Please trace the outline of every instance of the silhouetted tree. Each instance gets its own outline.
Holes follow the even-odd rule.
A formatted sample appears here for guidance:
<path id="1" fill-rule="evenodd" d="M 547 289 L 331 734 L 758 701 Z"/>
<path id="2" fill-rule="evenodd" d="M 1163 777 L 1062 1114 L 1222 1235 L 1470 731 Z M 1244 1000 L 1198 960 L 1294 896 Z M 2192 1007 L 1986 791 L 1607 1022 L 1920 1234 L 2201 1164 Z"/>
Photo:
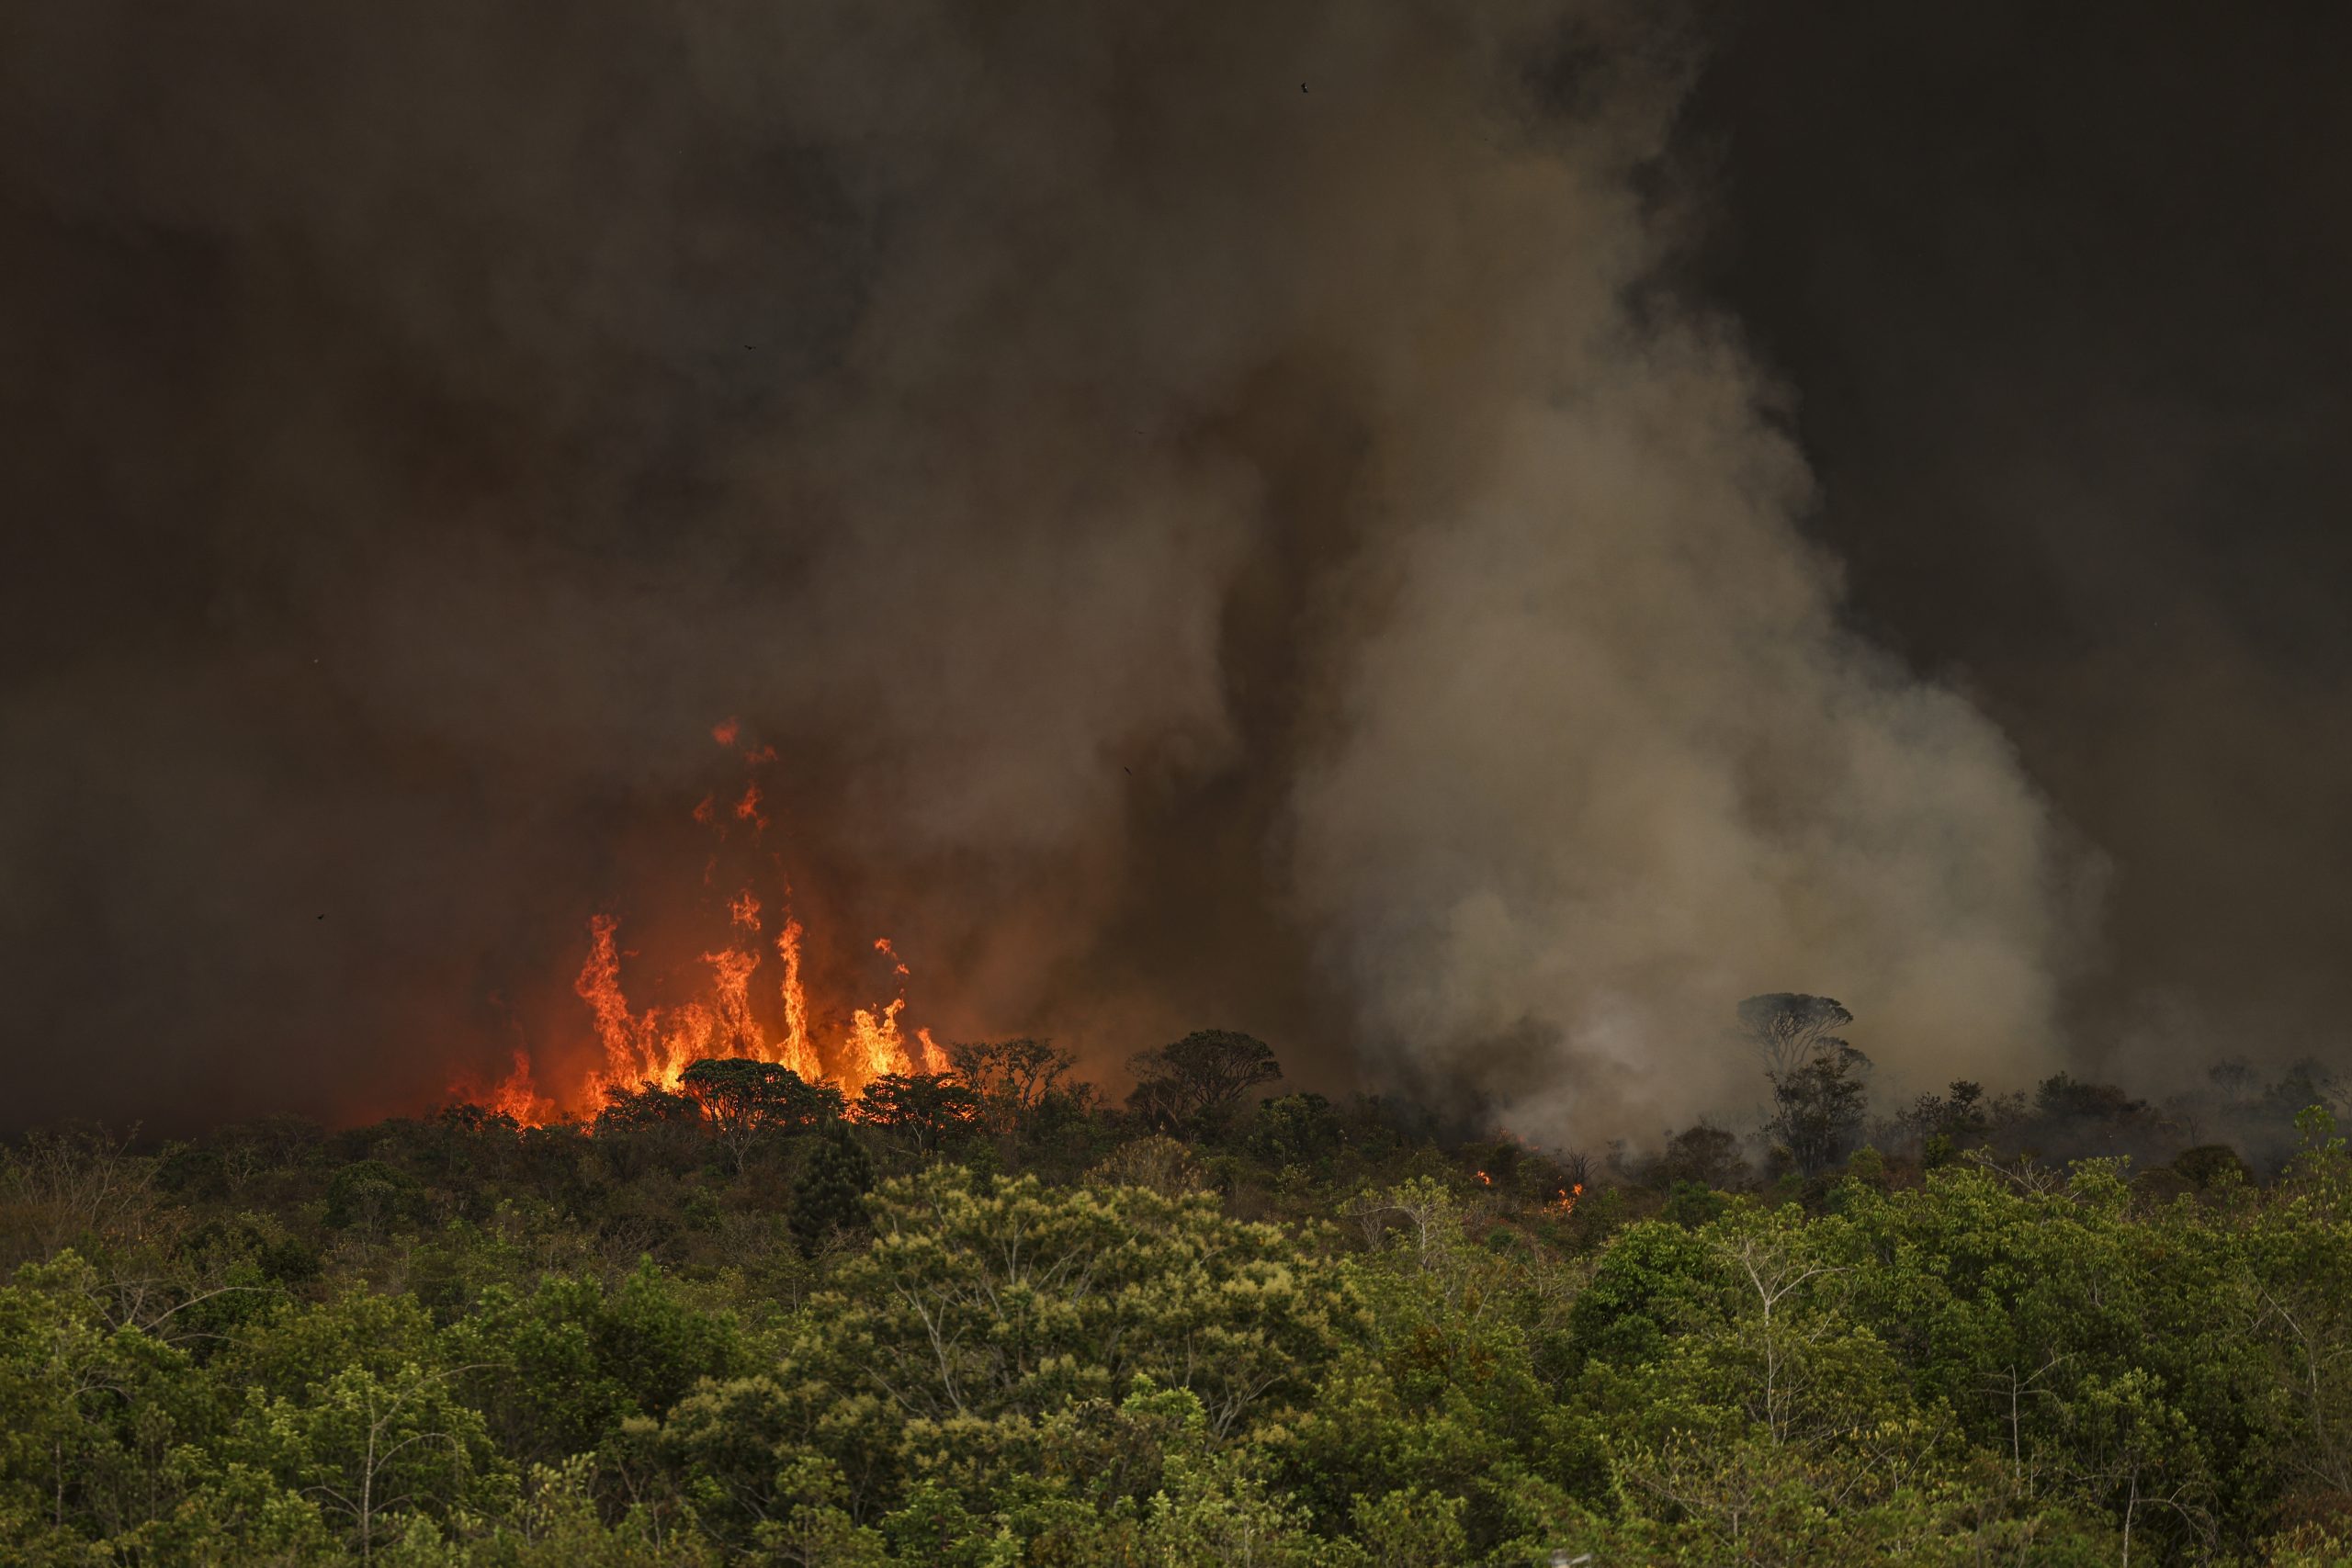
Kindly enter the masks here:
<path id="1" fill-rule="evenodd" d="M 978 1098 L 985 1122 L 995 1131 L 1017 1134 L 1027 1128 L 1075 1064 L 1075 1055 L 1053 1046 L 1049 1041 L 1024 1037 L 995 1042 L 953 1043 L 944 1047 L 951 1075 Z"/>
<path id="2" fill-rule="evenodd" d="M 955 1137 L 969 1134 L 978 1122 L 982 1109 L 979 1096 L 956 1077 L 945 1075 L 893 1075 L 879 1076 L 865 1086 L 857 1107 L 859 1120 L 905 1141 L 919 1153 L 932 1153 Z"/>
<path id="3" fill-rule="evenodd" d="M 1764 1130 L 1797 1168 L 1809 1175 L 1829 1168 L 1850 1148 L 1863 1121 L 1869 1058 L 1832 1032 L 1853 1021 L 1850 1011 L 1833 998 L 1804 994 L 1779 993 L 1750 997 L 1738 1005 L 1742 1031 L 1760 1056 L 1772 1092 L 1772 1111 Z"/>
<path id="4" fill-rule="evenodd" d="M 2278 1080 L 2267 1088 L 2262 1098 L 2261 1108 L 2265 1114 L 2290 1124 L 2305 1110 L 2317 1104 L 2334 1113 L 2343 1107 L 2345 1081 L 2316 1059 L 2306 1055 L 2289 1065 Z"/>
<path id="5" fill-rule="evenodd" d="M 1767 1075 L 1775 1078 L 1795 1072 L 1809 1063 L 1820 1048 L 1846 1043 L 1832 1032 L 1852 1021 L 1852 1014 L 1834 998 L 1798 993 L 1771 993 L 1749 997 L 1738 1004 L 1737 1012 L 1742 1032 L 1761 1058 Z"/>
<path id="6" fill-rule="evenodd" d="M 1215 1125 L 1231 1114 L 1252 1087 L 1281 1079 L 1282 1071 L 1269 1045 L 1254 1037 L 1234 1031 L 1206 1030 L 1191 1032 L 1181 1040 L 1135 1055 L 1128 1065 L 1137 1082 L 1127 1104 L 1150 1125 L 1167 1130 Z"/>
<path id="7" fill-rule="evenodd" d="M 2147 1102 L 2131 1098 L 2120 1086 L 2078 1079 L 2062 1071 L 2041 1082 L 2035 1089 L 2034 1112 L 2048 1122 L 2126 1122 L 2148 1112 Z"/>
<path id="8" fill-rule="evenodd" d="M 693 1063 L 682 1076 L 682 1088 L 700 1107 L 717 1138 L 731 1154 L 740 1173 L 752 1149 L 766 1136 L 806 1132 L 840 1118 L 845 1110 L 842 1093 L 828 1085 L 811 1085 L 781 1065 L 743 1058 L 709 1058 Z"/>
<path id="9" fill-rule="evenodd" d="M 2226 1145 L 2203 1145 L 2182 1151 L 2172 1162 L 2171 1168 L 2184 1179 L 2202 1190 L 2226 1181 L 2251 1182 L 2253 1174 L 2234 1150 Z"/>
<path id="10" fill-rule="evenodd" d="M 695 1100 L 647 1083 L 634 1089 L 606 1088 L 605 1107 L 595 1115 L 594 1131 L 602 1134 L 655 1127 L 698 1124 L 702 1119 L 702 1109 Z"/>

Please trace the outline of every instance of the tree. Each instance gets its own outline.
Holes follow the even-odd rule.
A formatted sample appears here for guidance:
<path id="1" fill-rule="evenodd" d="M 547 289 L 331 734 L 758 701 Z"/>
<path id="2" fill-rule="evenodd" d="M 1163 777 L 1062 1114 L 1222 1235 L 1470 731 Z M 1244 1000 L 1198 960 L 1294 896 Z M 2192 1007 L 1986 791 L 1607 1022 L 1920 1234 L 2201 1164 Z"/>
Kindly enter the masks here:
<path id="1" fill-rule="evenodd" d="M 698 1101 L 688 1096 L 674 1093 L 651 1083 L 644 1083 L 632 1089 L 615 1086 L 605 1089 L 605 1106 L 595 1116 L 594 1128 L 598 1134 L 679 1125 L 696 1125 L 704 1114 Z"/>
<path id="2" fill-rule="evenodd" d="M 409 1364 L 387 1377 L 363 1367 L 343 1367 L 297 1398 L 267 1402 L 254 1394 L 230 1450 L 272 1472 L 329 1516 L 344 1518 L 363 1563 L 371 1562 L 379 1544 L 396 1536 L 400 1516 L 482 1504 L 496 1495 L 501 1472 L 479 1414 L 458 1400 L 449 1385 L 451 1371 Z"/>
<path id="3" fill-rule="evenodd" d="M 824 1135 L 812 1151 L 796 1190 L 789 1215 L 789 1224 L 804 1254 L 813 1256 L 820 1243 L 838 1232 L 865 1229 L 867 1221 L 861 1202 L 875 1182 L 871 1159 L 847 1125 L 836 1122 L 827 1127 Z"/>
<path id="4" fill-rule="evenodd" d="M 1851 1013 L 1834 998 L 1803 994 L 1777 993 L 1751 997 L 1739 1003 L 1738 1015 L 1743 1032 L 1759 1055 L 1771 1088 L 1773 1107 L 1764 1129 L 1799 1170 L 1811 1176 L 1832 1167 L 1847 1152 L 1862 1122 L 1868 1093 L 1863 1080 L 1871 1066 L 1869 1058 L 1831 1032 L 1853 1021 Z"/>
<path id="5" fill-rule="evenodd" d="M 1669 1191 L 1679 1183 L 1693 1182 L 1708 1189 L 1731 1190 L 1747 1185 L 1750 1169 L 1739 1152 L 1739 1140 L 1732 1133 L 1703 1121 L 1669 1137 L 1664 1149 L 1645 1173 L 1650 1184 Z"/>
<path id="6" fill-rule="evenodd" d="M 1116 1396 L 1142 1374 L 1198 1397 L 1212 1435 L 1235 1434 L 1264 1408 L 1304 1397 L 1347 1312 L 1334 1266 L 1295 1247 L 1277 1226 L 1231 1220 L 1212 1193 L 1165 1197 L 1140 1188 L 1090 1186 L 1056 1192 L 1031 1177 L 982 1179 L 959 1167 L 942 1166 L 885 1184 L 875 1198 L 876 1242 L 835 1276 L 840 1296 L 812 1303 L 804 1335 L 788 1356 L 789 1371 L 842 1380 L 904 1415 L 935 1420 L 1043 1415 L 1074 1398 Z"/>
<path id="7" fill-rule="evenodd" d="M 997 1042 L 952 1043 L 944 1048 L 952 1076 L 978 1098 L 985 1122 L 995 1131 L 1017 1134 L 1031 1125 L 1046 1100 L 1075 1065 L 1075 1056 L 1045 1040 L 1024 1037 Z"/>
<path id="8" fill-rule="evenodd" d="M 1220 1125 L 1238 1107 L 1251 1087 L 1281 1079 L 1282 1071 L 1269 1045 L 1249 1034 L 1225 1030 L 1194 1031 L 1179 1041 L 1136 1055 L 1128 1065 L 1137 1082 L 1128 1102 L 1131 1109 L 1155 1127 L 1169 1130 Z"/>
<path id="9" fill-rule="evenodd" d="M 1869 1058 L 1841 1040 L 1824 1043 L 1802 1066 L 1773 1080 L 1773 1115 L 1767 1121 L 1767 1134 L 1786 1151 L 1797 1168 L 1810 1176 L 1834 1167 L 1850 1149 L 1864 1119 L 1867 1093 L 1864 1078 L 1871 1066 Z"/>
<path id="10" fill-rule="evenodd" d="M 1768 1076 L 1775 1080 L 1802 1069 L 1820 1050 L 1845 1045 L 1845 1041 L 1834 1037 L 1833 1032 L 1854 1021 L 1851 1013 L 1834 998 L 1798 993 L 1771 993 L 1749 997 L 1738 1004 L 1737 1014 L 1743 1033 L 1759 1055 Z"/>
<path id="11" fill-rule="evenodd" d="M 910 1143 L 918 1154 L 933 1153 L 953 1138 L 969 1133 L 978 1122 L 982 1108 L 979 1096 L 956 1077 L 942 1074 L 888 1075 L 878 1076 L 865 1086 L 858 1105 L 858 1120 Z"/>
<path id="12" fill-rule="evenodd" d="M 1259 1104 L 1248 1141 L 1251 1153 L 1278 1166 L 1306 1165 L 1337 1154 L 1344 1142 L 1344 1131 L 1333 1108 L 1323 1095 L 1309 1092 L 1268 1099 Z"/>
<path id="13" fill-rule="evenodd" d="M 717 1137 L 731 1153 L 740 1174 L 752 1147 L 768 1135 L 806 1132 L 840 1118 L 844 1109 L 842 1092 L 829 1086 L 811 1085 L 781 1065 L 743 1058 L 710 1058 L 694 1062 L 682 1076 L 682 1088 L 699 1106 Z"/>
<path id="14" fill-rule="evenodd" d="M 1923 1094 L 1910 1107 L 1896 1113 L 1896 1123 L 1922 1141 L 1923 1156 L 1930 1164 L 1945 1163 L 1957 1149 L 1981 1143 L 1991 1129 L 1992 1118 L 1984 1101 L 1984 1091 L 1981 1083 L 1959 1078 L 1950 1082 L 1948 1095 Z"/>
<path id="15" fill-rule="evenodd" d="M 340 1168 L 326 1186 L 324 1223 L 334 1228 L 356 1228 L 371 1234 L 386 1225 L 399 1222 L 420 1223 L 426 1217 L 427 1204 L 423 1189 L 413 1177 L 380 1161 L 371 1159 L 354 1162 Z"/>

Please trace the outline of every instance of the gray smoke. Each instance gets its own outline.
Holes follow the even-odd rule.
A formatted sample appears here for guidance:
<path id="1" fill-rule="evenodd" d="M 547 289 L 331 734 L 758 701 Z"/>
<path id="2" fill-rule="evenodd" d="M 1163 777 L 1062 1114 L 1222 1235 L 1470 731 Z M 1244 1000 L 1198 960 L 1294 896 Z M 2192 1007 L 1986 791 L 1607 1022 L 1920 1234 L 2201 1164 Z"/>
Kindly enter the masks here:
<path id="1" fill-rule="evenodd" d="M 1657 178 L 1694 56 L 1651 6 L 927 5 L 406 6 L 364 17 L 270 0 L 141 9 L 96 1 L 15 12 L 0 39 L 0 239 L 24 262 L 4 292 L 9 469 L 40 568 L 11 598 L 0 923 L 22 1045 L 41 1050 L 21 1113 L 396 1105 L 524 1041 L 560 1053 L 582 1022 L 567 990 L 587 911 L 657 916 L 696 864 L 670 829 L 707 782 L 710 724 L 731 713 L 780 750 L 792 874 L 844 953 L 888 931 L 944 1033 L 1057 1032 L 1103 1066 L 1187 1026 L 1252 1028 L 1326 1084 L 1390 1073 L 1470 1088 L 1546 1137 L 1717 1108 L 1749 1071 L 1722 1043 L 1732 1001 L 1760 988 L 1838 994 L 1894 1074 L 2016 1076 L 2049 1048 L 2080 897 L 2053 826 L 1992 725 L 1841 629 L 1837 570 L 1800 536 L 1810 489 L 1780 402 L 1730 327 L 1651 285 L 1693 220 Z"/>

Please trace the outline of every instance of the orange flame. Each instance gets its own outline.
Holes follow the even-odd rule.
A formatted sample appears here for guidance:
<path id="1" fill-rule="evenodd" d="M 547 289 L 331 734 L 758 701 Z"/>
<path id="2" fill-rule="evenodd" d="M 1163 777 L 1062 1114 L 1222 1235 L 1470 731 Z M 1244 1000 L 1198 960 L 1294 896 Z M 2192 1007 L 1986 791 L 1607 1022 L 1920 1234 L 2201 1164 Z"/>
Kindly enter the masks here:
<path id="1" fill-rule="evenodd" d="M 450 1092 L 524 1125 L 539 1126 L 556 1115 L 555 1102 L 537 1091 L 528 1052 L 518 1047 L 512 1053 L 511 1070 L 503 1079 L 485 1089 L 478 1078 L 464 1077 L 450 1086 Z"/>
<path id="2" fill-rule="evenodd" d="M 757 1056 L 764 1041 L 752 1013 L 750 994 L 750 978 L 761 960 L 758 953 L 730 949 L 702 956 L 712 965 L 718 1026 L 717 1041 L 722 1054 L 736 1056 Z"/>
<path id="3" fill-rule="evenodd" d="M 782 1043 L 782 1064 L 807 1081 L 816 1082 L 823 1076 L 808 1037 L 806 998 L 801 986 L 799 943 L 804 929 L 797 919 L 787 919 L 775 942 L 785 970 L 780 988 L 786 1030 Z"/>
<path id="4" fill-rule="evenodd" d="M 856 1010 L 853 1015 L 849 1056 L 840 1076 L 844 1091 L 854 1095 L 876 1077 L 913 1070 L 900 1033 L 899 1020 L 906 1003 L 903 997 L 894 998 L 880 1010 Z"/>
<path id="5" fill-rule="evenodd" d="M 878 1075 L 944 1070 L 947 1058 L 928 1029 L 906 1029 L 909 966 L 888 937 L 875 939 L 872 950 L 890 963 L 896 994 L 868 1006 L 849 1009 L 846 1022 L 821 1043 L 804 980 L 805 929 L 785 902 L 776 909 L 773 942 L 781 971 L 775 993 L 754 987 L 764 944 L 741 937 L 767 931 L 767 908 L 750 885 L 724 899 L 728 938 L 699 955 L 711 976 L 701 994 L 666 1006 L 634 1008 L 623 986 L 623 962 L 637 956 L 620 948 L 618 917 L 602 912 L 590 918 L 588 949 L 572 987 L 588 1007 L 601 1065 L 565 1082 L 541 1087 L 529 1055 L 518 1052 L 512 1075 L 480 1097 L 526 1124 L 543 1124 L 563 1111 L 593 1113 L 607 1091 L 650 1086 L 676 1091 L 688 1066 L 707 1057 L 735 1056 L 776 1063 L 811 1082 L 831 1081 L 853 1097 Z M 766 828 L 760 782 L 753 778 L 730 810 L 734 818 Z M 724 835 L 717 795 L 705 796 L 693 812 L 695 821 Z M 729 717 L 710 731 L 719 744 L 734 749 L 742 733 L 740 720 Z M 773 748 L 742 748 L 741 754 L 754 769 L 774 759 Z M 715 853 L 703 876 L 706 886 L 715 883 L 718 861 Z"/>

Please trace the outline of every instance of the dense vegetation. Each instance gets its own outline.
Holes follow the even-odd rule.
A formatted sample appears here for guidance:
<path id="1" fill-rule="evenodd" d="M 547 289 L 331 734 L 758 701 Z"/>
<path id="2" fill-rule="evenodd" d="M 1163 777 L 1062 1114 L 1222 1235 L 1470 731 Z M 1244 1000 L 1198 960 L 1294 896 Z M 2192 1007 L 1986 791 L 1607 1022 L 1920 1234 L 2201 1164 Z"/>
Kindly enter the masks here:
<path id="1" fill-rule="evenodd" d="M 2225 1067 L 2203 1105 L 2282 1139 L 2252 1165 L 2171 1112 L 2063 1076 L 2019 1098 L 1960 1086 L 1867 1127 L 1860 1057 L 1819 998 L 1779 998 L 1750 1017 L 1771 1079 L 1761 1143 L 1706 1126 L 1600 1159 L 1440 1137 L 1392 1105 L 1275 1093 L 1272 1055 L 1246 1036 L 1209 1032 L 1139 1058 L 1127 1108 L 1102 1107 L 1051 1048 L 1025 1042 L 958 1048 L 952 1075 L 880 1080 L 854 1104 L 759 1063 L 707 1064 L 684 1088 L 616 1096 L 594 1125 L 523 1129 L 471 1108 L 337 1133 L 272 1120 L 156 1148 L 81 1129 L 31 1134 L 6 1150 L 0 1226 L 15 1283 L 0 1291 L 0 1556 L 11 1562 L 506 1564 L 1220 1564 L 1833 1563 L 2340 1562 L 2352 1560 L 2352 1158 L 2310 1069 L 2273 1084 Z"/>

